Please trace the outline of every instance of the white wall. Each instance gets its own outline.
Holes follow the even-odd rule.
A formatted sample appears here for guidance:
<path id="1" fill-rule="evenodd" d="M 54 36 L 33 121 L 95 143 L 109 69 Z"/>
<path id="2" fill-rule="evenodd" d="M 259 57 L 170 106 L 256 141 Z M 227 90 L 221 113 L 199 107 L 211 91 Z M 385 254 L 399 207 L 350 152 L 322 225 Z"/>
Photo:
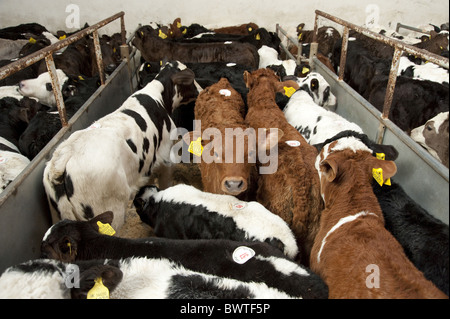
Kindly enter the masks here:
<path id="1" fill-rule="evenodd" d="M 85 23 L 93 24 L 120 11 L 124 11 L 126 27 L 128 34 L 135 30 L 139 23 L 146 24 L 153 22 L 168 24 L 178 17 L 182 19 L 183 26 L 198 23 L 208 27 L 227 26 L 253 22 L 274 32 L 277 22 L 291 33 L 295 35 L 295 28 L 300 22 L 305 22 L 307 29 L 312 29 L 314 21 L 314 10 L 318 9 L 359 25 L 364 25 L 368 16 L 375 14 L 373 9 L 366 13 L 366 8 L 373 3 L 380 9 L 379 24 L 389 26 L 394 29 L 398 21 L 413 26 L 419 26 L 431 23 L 439 25 L 449 20 L 449 0 L 311 0 L 244 0 L 182 0 L 57 0 L 0 0 L 0 28 L 30 22 L 36 22 L 44 25 L 51 31 L 61 30 L 76 31 L 67 27 L 66 19 L 71 17 L 72 12 L 66 12 L 66 7 L 72 3 L 78 6 L 81 25 Z M 102 31 L 109 34 L 119 31 L 120 25 L 118 22 L 109 27 L 103 28 Z"/>

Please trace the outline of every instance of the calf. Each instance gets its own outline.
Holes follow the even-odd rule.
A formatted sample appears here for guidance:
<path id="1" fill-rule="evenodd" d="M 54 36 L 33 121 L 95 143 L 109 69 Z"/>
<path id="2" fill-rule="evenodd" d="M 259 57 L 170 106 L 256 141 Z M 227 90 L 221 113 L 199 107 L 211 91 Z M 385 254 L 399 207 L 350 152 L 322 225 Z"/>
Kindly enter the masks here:
<path id="1" fill-rule="evenodd" d="M 317 158 L 315 165 L 320 177 L 321 193 L 325 203 L 325 208 L 321 216 L 320 229 L 315 240 L 311 255 L 311 267 L 329 284 L 329 298 L 448 298 L 415 267 L 407 257 L 398 241 L 385 229 L 382 211 L 377 199 L 372 190 L 371 181 L 373 177 L 373 169 L 382 169 L 379 179 L 382 184 L 395 174 L 397 169 L 394 162 L 381 160 L 372 156 L 372 151 L 357 139 L 350 137 L 337 140 L 325 146 Z"/>
<path id="2" fill-rule="evenodd" d="M 141 220 L 153 228 L 156 236 L 177 239 L 226 239 L 238 241 L 257 241 L 266 242 L 280 249 L 284 254 L 293 259 L 297 256 L 298 250 L 293 234 L 285 222 L 280 218 L 270 212 L 257 202 L 243 202 L 232 196 L 214 194 L 201 191 L 192 186 L 180 184 L 161 191 L 153 186 L 148 186 L 141 189 L 133 201 Z"/>
<path id="3" fill-rule="evenodd" d="M 75 132 L 65 141 L 58 146 L 44 170 L 43 182 L 52 209 L 62 218 L 81 220 L 89 219 L 106 210 L 112 210 L 116 215 L 114 227 L 119 228 L 123 225 L 128 203 L 139 189 L 148 182 L 150 174 L 155 167 L 170 161 L 170 150 L 173 144 L 169 137 L 171 129 L 175 127 L 170 116 L 172 109 L 195 98 L 198 93 L 193 72 L 179 62 L 167 63 L 156 78 L 145 87 L 132 95 L 115 111 L 98 120 L 90 128 Z"/>
<path id="4" fill-rule="evenodd" d="M 231 34 L 240 35 L 247 35 L 251 33 L 255 30 L 259 29 L 258 25 L 254 23 L 250 22 L 250 23 L 233 26 L 224 27 L 218 28 L 211 30 L 217 33 Z"/>
<path id="5" fill-rule="evenodd" d="M 334 27 L 328 26 L 323 26 L 317 29 L 317 34 L 318 52 L 329 58 L 332 52 L 333 52 L 333 48 L 335 44 L 341 37 L 338 31 Z M 300 43 L 312 43 L 313 39 L 313 35 L 314 31 L 310 30 L 304 30 L 304 23 L 300 23 L 297 27 L 297 38 Z M 297 54 L 296 50 L 294 46 L 294 54 Z"/>
<path id="6" fill-rule="evenodd" d="M 257 68 L 259 61 L 257 50 L 254 46 L 248 43 L 231 42 L 215 43 L 180 43 L 164 40 L 150 32 L 144 32 L 138 29 L 132 42 L 140 51 L 143 58 L 147 61 L 160 61 L 166 58 L 170 60 L 179 60 L 185 63 L 214 62 L 224 62 L 242 64 Z"/>
<path id="7" fill-rule="evenodd" d="M 195 131 L 184 135 L 184 140 L 189 146 L 191 140 L 195 141 L 199 137 L 204 148 L 203 153 L 197 156 L 202 177 L 204 191 L 217 194 L 227 194 L 236 196 L 240 195 L 244 196 L 252 184 L 251 179 L 255 171 L 255 163 L 252 159 L 256 152 L 254 143 L 251 142 L 255 135 L 246 124 L 244 120 L 245 105 L 241 96 L 230 84 L 228 80 L 224 78 L 218 82 L 202 91 L 197 98 L 195 106 L 195 119 L 199 121 L 201 127 L 195 127 Z"/>
<path id="8" fill-rule="evenodd" d="M 22 153 L 30 159 L 33 159 L 47 144 L 62 127 L 58 110 L 54 108 L 49 109 L 43 108 L 32 118 L 24 132 L 20 135 L 19 144 L 19 148 Z M 98 76 L 91 78 L 71 79 L 70 96 L 66 98 L 64 102 L 67 118 L 70 119 L 99 87 L 100 83 Z M 68 90 L 65 90 L 65 96 Z"/>
<path id="9" fill-rule="evenodd" d="M 364 133 L 362 129 L 355 123 L 348 121 L 343 117 L 316 104 L 309 92 L 316 90 L 319 85 L 314 78 L 307 87 L 303 86 L 291 96 L 283 111 L 288 122 L 298 130 L 309 144 L 313 145 L 320 151 L 323 146 L 333 141 L 346 136 L 353 136 L 359 139 L 375 153 L 384 153 L 387 159 L 394 160 L 398 157 L 398 151 L 392 146 L 388 145 L 377 144 L 369 139 Z"/>
<path id="10" fill-rule="evenodd" d="M 278 59 L 278 52 L 273 48 L 264 45 L 258 49 L 259 59 L 259 68 L 265 68 L 267 67 L 281 69 L 283 70 L 276 73 L 282 78 L 285 76 L 294 75 L 298 76 L 301 72 L 295 60 L 290 59 L 282 61 Z"/>
<path id="11" fill-rule="evenodd" d="M 264 283 L 269 287 L 274 288 L 294 296 L 301 296 L 305 298 L 327 298 L 327 290 L 321 279 L 307 269 L 289 260 L 282 252 L 266 243 L 254 242 L 238 242 L 226 240 L 178 240 L 162 238 L 128 239 L 100 234 L 98 222 L 112 224 L 113 213 L 108 212 L 84 222 L 64 220 L 52 226 L 45 235 L 41 247 L 42 257 L 48 257 L 66 262 L 103 258 L 118 259 L 130 257 L 144 257 L 158 259 L 167 259 L 190 270 L 247 282 Z"/>
<path id="12" fill-rule="evenodd" d="M 411 78 L 416 79 L 428 80 L 446 85 L 448 86 L 449 82 L 449 72 L 448 70 L 430 62 L 422 64 L 417 64 L 411 61 L 406 57 L 401 57 L 398 71 L 398 75 L 400 75 Z"/>
<path id="13" fill-rule="evenodd" d="M 412 130 L 411 133 L 411 138 L 425 148 L 431 155 L 437 159 L 448 168 L 449 166 L 449 112 L 442 112 L 426 122 L 425 124 Z"/>
<path id="14" fill-rule="evenodd" d="M 406 254 L 413 264 L 424 274 L 427 279 L 431 281 L 446 294 L 449 295 L 449 226 L 431 215 L 422 207 L 410 197 L 406 193 L 400 185 L 392 180 L 390 187 L 383 187 L 374 181 L 372 181 L 372 187 L 380 205 L 385 221 L 385 227 L 398 241 L 402 246 Z"/>
<path id="15" fill-rule="evenodd" d="M 389 115 L 389 119 L 408 134 L 415 128 L 425 124 L 426 121 L 440 113 L 449 111 L 449 88 L 441 84 L 426 80 L 416 80 L 398 76 Z M 382 111 L 384 102 L 388 79 L 387 77 L 382 77 L 372 83 L 372 89 L 367 100 L 379 110 Z"/>
<path id="16" fill-rule="evenodd" d="M 93 295 L 93 298 L 126 299 L 251 299 L 258 299 L 262 298 L 275 299 L 300 298 L 304 296 L 290 295 L 283 291 L 269 287 L 263 282 L 244 282 L 190 270 L 165 258 L 140 258 L 132 257 L 119 260 L 101 260 L 81 261 L 74 263 L 63 263 L 52 260 L 43 259 L 33 260 L 8 268 L 0 278 L 0 299 L 83 299 L 90 298 L 95 284 L 100 278 L 102 284 L 107 290 L 107 295 Z M 140 285 L 135 285 L 138 280 Z"/>
<path id="17" fill-rule="evenodd" d="M 265 152 L 264 147 L 278 153 L 278 161 L 276 169 L 269 173 L 260 175 L 258 179 L 257 200 L 265 206 L 268 210 L 281 217 L 291 228 L 296 238 L 299 248 L 302 262 L 308 263 L 310 251 L 319 223 L 320 212 L 323 206 L 320 196 L 318 175 L 314 169 L 314 161 L 317 155 L 316 149 L 307 143 L 300 133 L 288 123 L 275 101 L 275 88 L 279 80 L 271 69 L 260 69 L 251 73 L 244 73 L 244 78 L 249 89 L 248 100 L 248 112 L 245 120 L 253 129 L 268 128 L 265 141 L 258 140 L 258 158 L 261 163 L 261 150 Z M 278 136 L 272 132 L 275 128 Z"/>
<path id="18" fill-rule="evenodd" d="M 44 73 L 40 74 L 37 78 L 20 81 L 19 86 L 19 93 L 24 96 L 31 97 L 38 99 L 41 104 L 51 107 L 56 107 L 56 100 L 53 92 L 50 74 L 48 71 Z M 61 92 L 64 98 L 75 95 L 75 87 L 71 77 L 69 77 L 62 69 L 57 69 L 56 74 L 58 78 L 58 82 L 60 86 Z"/>

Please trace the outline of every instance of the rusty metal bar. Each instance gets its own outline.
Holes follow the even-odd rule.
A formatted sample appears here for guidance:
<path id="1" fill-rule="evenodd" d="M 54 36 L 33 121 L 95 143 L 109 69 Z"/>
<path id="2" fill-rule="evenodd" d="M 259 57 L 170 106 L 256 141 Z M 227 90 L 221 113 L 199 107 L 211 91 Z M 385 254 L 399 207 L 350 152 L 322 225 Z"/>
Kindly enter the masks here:
<path id="1" fill-rule="evenodd" d="M 59 41 L 40 50 L 23 58 L 13 62 L 1 68 L 0 69 L 0 80 L 45 58 L 48 54 L 59 50 L 71 44 L 92 33 L 98 29 L 115 20 L 119 18 L 124 15 L 124 12 L 122 11 L 89 27 L 82 30 L 70 36 L 63 40 Z"/>
<path id="2" fill-rule="evenodd" d="M 429 52 L 426 50 L 418 48 L 395 39 L 389 38 L 380 34 L 371 31 L 366 28 L 359 26 L 336 17 L 319 10 L 315 10 L 315 13 L 341 25 L 349 28 L 359 33 L 383 43 L 393 47 L 397 47 L 407 53 L 414 55 L 445 68 L 449 70 L 449 59 L 440 56 Z"/>
<path id="3" fill-rule="evenodd" d="M 383 120 L 388 118 L 392 102 L 396 83 L 400 58 L 403 52 L 403 50 L 396 47 L 394 53 L 393 57 L 390 71 L 389 76 L 384 103 L 382 116 Z"/>
<path id="4" fill-rule="evenodd" d="M 93 35 L 94 48 L 96 57 L 97 66 L 99 71 L 99 75 L 101 83 L 101 85 L 105 85 L 105 75 L 103 65 L 103 61 L 102 56 L 101 47 L 98 34 L 98 30 L 95 30 L 92 35 Z"/>
<path id="5" fill-rule="evenodd" d="M 341 53 L 340 60 L 339 71 L 339 75 L 338 79 L 341 81 L 343 80 L 346 63 L 347 52 L 348 48 L 349 29 L 348 27 L 344 27 L 344 29 L 342 41 Z"/>
<path id="6" fill-rule="evenodd" d="M 429 35 L 432 34 L 428 31 L 424 30 L 410 26 L 402 24 L 403 23 L 397 23 L 396 30 L 397 33 L 401 27 L 402 28 L 407 29 L 412 31 L 421 33 Z"/>
<path id="7" fill-rule="evenodd" d="M 66 111 L 61 91 L 58 77 L 56 71 L 56 69 L 52 54 L 50 52 L 45 58 L 46 63 L 48 71 L 50 75 L 53 93 L 54 93 L 59 114 L 62 125 L 64 127 L 68 125 Z"/>

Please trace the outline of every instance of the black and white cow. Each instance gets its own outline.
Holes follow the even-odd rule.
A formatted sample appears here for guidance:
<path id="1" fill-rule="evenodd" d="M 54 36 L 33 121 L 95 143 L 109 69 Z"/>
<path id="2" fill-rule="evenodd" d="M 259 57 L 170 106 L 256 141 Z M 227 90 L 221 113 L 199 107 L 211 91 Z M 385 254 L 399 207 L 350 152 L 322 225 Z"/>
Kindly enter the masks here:
<path id="1" fill-rule="evenodd" d="M 321 278 L 306 268 L 290 260 L 278 249 L 266 243 L 258 242 L 240 242 L 220 239 L 210 240 L 198 239 L 194 240 L 184 239 L 180 240 L 154 237 L 138 239 L 130 239 L 107 235 L 99 233 L 101 224 L 112 224 L 114 215 L 110 212 L 105 212 L 88 221 L 76 221 L 64 220 L 57 223 L 50 228 L 44 236 L 41 246 L 41 257 L 55 259 L 70 263 L 75 261 L 110 258 L 117 259 L 132 257 L 162 258 L 167 259 L 190 270 L 247 282 L 263 283 L 270 287 L 280 290 L 292 296 L 300 296 L 304 298 L 327 298 L 328 290 Z"/>
<path id="2" fill-rule="evenodd" d="M 156 186 L 146 186 L 140 190 L 134 201 L 134 205 L 142 221 L 150 225 L 154 229 L 156 236 L 177 239 L 227 239 L 239 241 L 256 241 L 267 242 L 283 251 L 290 258 L 295 259 L 298 249 L 293 233 L 285 222 L 278 216 L 272 213 L 256 201 L 248 202 L 240 201 L 235 196 L 204 192 L 189 185 L 179 184 L 161 191 Z"/>
<path id="3" fill-rule="evenodd" d="M 179 62 L 167 63 L 154 80 L 132 95 L 115 111 L 105 116 L 86 129 L 75 132 L 65 141 L 60 144 L 54 152 L 44 171 L 43 182 L 52 208 L 63 218 L 75 220 L 86 220 L 106 211 L 113 211 L 116 215 L 113 226 L 118 229 L 123 225 L 128 202 L 133 199 L 136 192 L 148 182 L 150 174 L 154 168 L 170 161 L 170 151 L 173 143 L 170 139 L 170 132 L 175 126 L 170 116 L 172 110 L 181 104 L 189 102 L 198 95 L 198 87 L 194 80 L 194 73 Z"/>
<path id="4" fill-rule="evenodd" d="M 314 90 L 316 86 L 320 86 L 313 78 L 307 87 L 303 86 L 292 95 L 285 107 L 283 111 L 288 122 L 298 130 L 309 144 L 313 145 L 320 150 L 325 145 L 343 137 L 356 137 L 371 149 L 374 154 L 379 153 L 385 153 L 386 159 L 393 160 L 397 159 L 398 153 L 394 147 L 387 145 L 377 144 L 369 139 L 364 133 L 361 127 L 355 123 L 351 122 L 334 112 L 327 110 L 323 107 L 315 103 L 309 91 Z"/>
<path id="5" fill-rule="evenodd" d="M 107 287 L 107 294 L 96 296 L 114 299 L 280 299 L 301 298 L 301 295 L 291 295 L 281 290 L 267 286 L 264 282 L 244 282 L 238 280 L 190 270 L 166 258 L 131 257 L 119 260 L 99 260 L 81 261 L 74 263 L 64 263 L 53 260 L 45 259 L 32 260 L 9 268 L 0 276 L 0 299 L 86 299 L 100 277 L 103 287 Z"/>
<path id="6" fill-rule="evenodd" d="M 402 246 L 406 254 L 411 261 L 425 276 L 429 280 L 445 293 L 449 295 L 449 226 L 433 216 L 410 197 L 408 195 L 399 184 L 392 180 L 390 186 L 381 186 L 376 182 L 372 182 L 373 191 L 377 198 L 383 213 L 386 228 L 397 240 Z"/>
<path id="7" fill-rule="evenodd" d="M 41 104 L 46 105 L 50 107 L 56 107 L 56 100 L 52 88 L 51 78 L 49 71 L 41 74 L 36 78 L 24 80 L 19 82 L 19 93 L 24 96 L 37 98 Z M 61 90 L 64 91 L 64 87 L 67 87 L 69 78 L 61 69 L 57 69 L 56 73 Z"/>
<path id="8" fill-rule="evenodd" d="M 426 122 L 425 124 L 412 130 L 410 137 L 426 149 L 431 155 L 437 159 L 448 168 L 449 166 L 449 112 L 442 112 Z"/>
<path id="9" fill-rule="evenodd" d="M 401 57 L 399 63 L 398 74 L 403 76 L 421 80 L 428 80 L 449 86 L 449 73 L 448 69 L 443 68 L 433 63 L 429 62 L 422 64 L 417 64 L 411 61 L 410 61 L 408 57 Z"/>
<path id="10" fill-rule="evenodd" d="M 314 102 L 314 103 L 331 111 L 335 111 L 337 107 L 337 100 L 335 96 L 331 91 L 331 87 L 321 74 L 314 72 L 310 72 L 307 76 L 303 78 L 295 77 L 285 77 L 284 80 L 290 79 L 294 80 L 299 84 L 300 90 L 302 90 L 309 94 Z"/>

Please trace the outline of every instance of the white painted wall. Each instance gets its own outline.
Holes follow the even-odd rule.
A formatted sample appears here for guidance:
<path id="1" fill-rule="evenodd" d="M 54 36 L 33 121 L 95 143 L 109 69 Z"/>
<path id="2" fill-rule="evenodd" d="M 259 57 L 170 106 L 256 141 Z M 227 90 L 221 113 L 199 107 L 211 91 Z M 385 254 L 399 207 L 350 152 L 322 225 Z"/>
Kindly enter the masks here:
<path id="1" fill-rule="evenodd" d="M 449 0 L 303 0 L 227 0 L 223 1 L 211 0 L 61 0 L 0 0 L 0 28 L 30 22 L 36 22 L 45 26 L 51 31 L 61 30 L 72 31 L 76 30 L 67 27 L 66 20 L 74 12 L 66 12 L 66 7 L 72 3 L 78 6 L 81 25 L 85 23 L 93 24 L 120 11 L 125 11 L 125 23 L 128 34 L 135 30 L 139 23 L 144 24 L 155 22 L 166 24 L 171 23 L 175 18 L 180 17 L 184 25 L 198 23 L 210 28 L 220 26 L 227 26 L 253 22 L 274 32 L 277 23 L 293 34 L 298 23 L 305 22 L 307 29 L 312 29 L 314 21 L 314 10 L 318 9 L 359 25 L 363 25 L 367 19 L 374 15 L 375 9 L 370 9 L 366 14 L 366 8 L 373 3 L 379 8 L 379 24 L 394 29 L 398 22 L 413 26 L 421 26 L 431 23 L 439 25 L 449 20 Z M 102 28 L 101 31 L 109 34 L 116 32 L 121 28 L 118 22 L 109 27 Z"/>

